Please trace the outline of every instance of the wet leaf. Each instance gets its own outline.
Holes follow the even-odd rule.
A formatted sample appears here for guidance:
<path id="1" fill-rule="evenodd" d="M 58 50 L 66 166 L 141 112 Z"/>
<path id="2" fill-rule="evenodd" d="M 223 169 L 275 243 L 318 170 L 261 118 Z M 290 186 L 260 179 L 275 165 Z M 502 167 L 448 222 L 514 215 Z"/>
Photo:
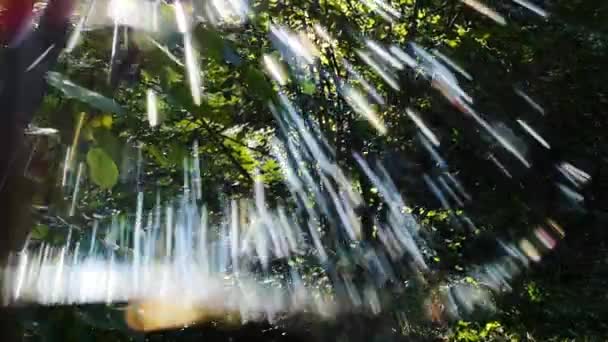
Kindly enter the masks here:
<path id="1" fill-rule="evenodd" d="M 66 97 L 76 99 L 102 111 L 121 114 L 123 111 L 121 107 L 113 100 L 102 95 L 75 84 L 66 78 L 62 74 L 55 72 L 49 72 L 47 75 L 47 82 L 53 87 L 61 91 Z"/>
<path id="2" fill-rule="evenodd" d="M 98 147 L 100 147 L 115 161 L 120 161 L 122 149 L 119 141 L 112 133 L 112 132 L 106 129 L 95 129 L 94 132 L 94 138 Z"/>
<path id="3" fill-rule="evenodd" d="M 101 117 L 101 125 L 106 128 L 109 129 L 111 129 L 113 121 L 112 115 L 111 114 L 107 114 Z"/>
<path id="4" fill-rule="evenodd" d="M 119 175 L 117 166 L 109 155 L 101 148 L 91 148 L 87 154 L 87 162 L 90 172 L 90 176 L 94 183 L 104 189 L 112 188 L 116 183 Z"/>

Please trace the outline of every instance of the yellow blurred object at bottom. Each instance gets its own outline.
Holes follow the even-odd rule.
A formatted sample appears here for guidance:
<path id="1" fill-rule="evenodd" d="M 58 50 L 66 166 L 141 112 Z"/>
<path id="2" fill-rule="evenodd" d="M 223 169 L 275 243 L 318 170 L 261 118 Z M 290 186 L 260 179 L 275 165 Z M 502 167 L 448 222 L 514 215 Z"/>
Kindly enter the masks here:
<path id="1" fill-rule="evenodd" d="M 216 321 L 228 325 L 233 325 L 240 322 L 240 314 L 233 312 L 228 312 L 221 308 L 212 309 L 179 302 L 173 303 L 161 300 L 146 301 L 129 305 L 126 311 L 125 316 L 127 324 L 130 328 L 137 331 L 148 332 L 182 328 L 201 323 Z"/>

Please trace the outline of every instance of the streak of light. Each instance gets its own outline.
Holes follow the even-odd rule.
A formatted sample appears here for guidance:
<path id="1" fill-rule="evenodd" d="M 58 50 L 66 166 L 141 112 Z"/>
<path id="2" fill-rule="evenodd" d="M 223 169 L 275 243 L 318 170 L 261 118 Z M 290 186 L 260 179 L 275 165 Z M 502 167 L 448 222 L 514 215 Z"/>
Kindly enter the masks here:
<path id="1" fill-rule="evenodd" d="M 481 14 L 491 19 L 497 23 L 501 25 L 506 25 L 506 21 L 504 17 L 495 10 L 480 2 L 476 0 L 461 0 L 464 4 L 479 12 Z"/>
<path id="2" fill-rule="evenodd" d="M 559 234 L 560 238 L 564 238 L 566 234 L 562 226 L 550 218 L 547 218 L 546 220 L 549 226 L 552 228 Z"/>
<path id="3" fill-rule="evenodd" d="M 527 0 L 514 0 L 512 1 L 527 9 L 535 13 L 544 18 L 548 17 L 548 12 L 542 8 L 531 2 Z"/>
<path id="4" fill-rule="evenodd" d="M 207 241 L 208 227 L 208 212 L 206 206 L 202 206 L 201 211 L 200 223 L 200 227 L 198 239 L 198 254 L 199 261 L 202 265 L 201 269 L 203 275 L 207 275 L 209 271 L 208 255 L 208 251 L 207 247 L 208 245 Z"/>
<path id="5" fill-rule="evenodd" d="M 131 16 L 137 13 L 138 9 L 137 1 L 129 0 L 110 0 L 107 10 L 108 10 L 108 16 L 113 20 L 116 25 L 121 24 L 121 25 L 126 24 L 133 19 Z"/>
<path id="6" fill-rule="evenodd" d="M 525 239 L 520 240 L 519 245 L 520 248 L 528 258 L 535 262 L 539 262 L 541 260 L 541 256 L 539 251 L 538 250 L 529 240 L 524 238 Z"/>
<path id="7" fill-rule="evenodd" d="M 193 174 L 192 179 L 195 196 L 196 199 L 199 200 L 202 198 L 202 182 L 201 177 L 200 158 L 199 143 L 196 139 L 193 144 L 192 151 Z"/>
<path id="8" fill-rule="evenodd" d="M 81 16 L 77 24 L 71 34 L 67 42 L 65 50 L 66 53 L 71 53 L 76 46 L 79 42 L 82 31 L 87 20 L 90 16 L 96 4 L 96 0 L 90 0 L 88 4 L 85 15 Z"/>
<path id="9" fill-rule="evenodd" d="M 459 192 L 467 201 L 471 201 L 473 199 L 472 198 L 465 189 L 461 182 L 456 179 L 453 174 L 448 172 L 447 175 L 448 178 L 456 188 Z"/>
<path id="10" fill-rule="evenodd" d="M 232 271 L 235 273 L 239 273 L 239 256 L 238 254 L 239 250 L 238 246 L 239 242 L 239 232 L 238 211 L 237 202 L 232 199 L 230 207 L 231 211 L 230 216 L 230 251 L 232 267 Z"/>
<path id="11" fill-rule="evenodd" d="M 171 259 L 173 252 L 173 241 L 174 237 L 173 228 L 174 227 L 173 222 L 173 206 L 167 206 L 165 212 L 165 226 L 166 230 L 165 233 L 165 259 Z"/>
<path id="12" fill-rule="evenodd" d="M 364 79 L 346 60 L 341 60 L 344 66 L 353 77 L 355 79 L 356 79 L 378 104 L 384 105 L 385 102 L 381 95 L 378 93 L 377 89 Z"/>
<path id="13" fill-rule="evenodd" d="M 504 173 L 507 177 L 512 178 L 512 176 L 511 174 L 503 164 L 492 154 L 490 154 L 488 158 Z"/>
<path id="14" fill-rule="evenodd" d="M 192 98 L 193 96 L 193 103 L 198 106 L 201 104 L 202 98 L 201 90 L 202 86 L 202 82 L 200 72 L 200 68 L 197 61 L 196 52 L 193 46 L 191 34 L 189 30 L 188 23 L 184 9 L 180 1 L 176 0 L 173 4 L 175 11 L 176 20 L 179 32 L 182 33 L 184 42 L 184 54 L 186 70 L 188 77 Z"/>
<path id="15" fill-rule="evenodd" d="M 347 201 L 343 201 L 338 195 L 333 187 L 326 177 L 322 176 L 321 178 L 323 183 L 333 202 L 339 217 L 352 242 L 353 241 L 359 240 L 360 236 L 361 229 L 360 225 L 360 221 L 356 220 L 354 213 L 352 208 Z"/>
<path id="16" fill-rule="evenodd" d="M 81 131 L 84 121 L 86 117 L 86 113 L 81 111 L 80 115 L 75 131 L 71 148 L 70 149 L 70 157 L 68 163 L 70 170 L 76 154 Z"/>
<path id="17" fill-rule="evenodd" d="M 157 100 L 155 91 L 151 89 L 147 89 L 147 110 L 148 120 L 151 127 L 155 127 L 158 123 L 158 115 Z"/>
<path id="18" fill-rule="evenodd" d="M 13 298 L 18 299 L 20 298 L 22 289 L 24 284 L 26 273 L 28 265 L 28 255 L 26 250 L 19 253 L 19 259 L 17 275 L 17 280 L 13 296 Z"/>
<path id="19" fill-rule="evenodd" d="M 387 129 L 382 120 L 376 113 L 375 111 L 369 103 L 359 91 L 349 85 L 345 85 L 342 92 L 345 99 L 357 113 L 367 119 L 374 128 L 382 135 L 387 134 Z"/>
<path id="20" fill-rule="evenodd" d="M 133 266 L 134 268 L 132 281 L 136 291 L 140 290 L 139 289 L 140 283 L 140 279 L 141 257 L 142 253 L 141 249 L 142 231 L 142 222 L 143 208 L 144 196 L 143 192 L 139 192 L 137 196 L 137 201 L 136 214 L 133 232 Z"/>
<path id="21" fill-rule="evenodd" d="M 524 99 L 529 105 L 540 113 L 540 114 L 545 115 L 545 111 L 543 107 L 541 106 L 536 102 L 529 96 L 524 92 L 521 90 L 517 88 L 514 89 L 514 90 L 516 94 Z"/>
<path id="22" fill-rule="evenodd" d="M 440 176 L 439 175 L 438 180 L 438 181 L 441 186 L 460 207 L 464 206 L 464 204 L 461 199 L 457 196 L 455 192 L 451 187 L 446 181 L 444 177 Z"/>
<path id="23" fill-rule="evenodd" d="M 536 140 L 544 147 L 550 150 L 550 146 L 546 140 L 541 136 L 530 126 L 524 121 L 518 118 L 517 122 L 523 127 L 525 131 L 529 134 Z"/>
<path id="24" fill-rule="evenodd" d="M 85 163 L 81 162 L 78 167 L 76 179 L 74 189 L 72 196 L 72 200 L 70 208 L 69 215 L 71 217 L 75 215 L 76 204 L 78 200 L 79 191 L 80 189 L 80 185 L 82 181 L 82 176 L 84 168 L 84 164 Z"/>
<path id="25" fill-rule="evenodd" d="M 231 3 L 232 7 L 236 13 L 239 17 L 245 17 L 249 12 L 249 6 L 246 1 L 242 0 L 230 0 L 230 5 Z"/>
<path id="26" fill-rule="evenodd" d="M 66 150 L 66 155 L 64 159 L 63 171 L 62 176 L 62 180 L 61 184 L 64 189 L 67 184 L 67 180 L 69 171 L 71 167 L 70 164 L 71 148 L 69 145 Z"/>
<path id="27" fill-rule="evenodd" d="M 105 299 L 105 304 L 110 304 L 112 300 L 114 293 L 114 276 L 115 272 L 114 268 L 115 262 L 115 253 L 111 253 L 109 262 L 106 288 L 107 288 Z"/>
<path id="28" fill-rule="evenodd" d="M 263 62 L 266 69 L 270 76 L 275 80 L 282 86 L 287 83 L 287 74 L 285 70 L 282 66 L 273 55 L 265 54 L 263 57 Z"/>
<path id="29" fill-rule="evenodd" d="M 39 63 L 43 61 L 46 56 L 55 48 L 55 44 L 53 44 L 47 48 L 38 58 L 36 58 L 26 70 L 26 72 L 28 72 L 35 68 Z"/>
<path id="30" fill-rule="evenodd" d="M 446 68 L 442 65 L 438 63 L 433 63 L 434 67 L 431 71 L 432 78 L 431 82 L 432 86 L 440 91 L 450 102 L 459 101 L 462 97 L 467 103 L 472 103 L 473 101 L 472 97 L 469 95 L 461 88 L 453 74 Z"/>
<path id="31" fill-rule="evenodd" d="M 152 7 L 152 18 L 151 16 L 152 24 L 152 31 L 154 32 L 158 32 L 159 30 L 159 10 L 160 0 L 154 0 L 155 4 Z"/>
<path id="32" fill-rule="evenodd" d="M 51 299 L 54 303 L 59 300 L 59 293 L 64 276 L 64 269 L 65 259 L 67 251 L 67 246 L 63 246 L 60 251 L 59 259 L 52 288 Z"/>
<path id="33" fill-rule="evenodd" d="M 225 20 L 231 16 L 231 12 L 229 6 L 229 5 L 226 0 L 213 0 L 210 2 L 217 13 L 221 20 Z"/>
<path id="34" fill-rule="evenodd" d="M 271 39 L 274 38 L 273 43 L 286 59 L 289 61 L 291 56 L 297 61 L 302 61 L 307 64 L 313 64 L 315 55 L 319 55 L 314 46 L 306 36 L 302 34 L 295 34 L 283 27 L 272 25 L 270 29 L 271 35 Z M 293 65 L 293 62 L 289 63 Z"/>
<path id="35" fill-rule="evenodd" d="M 565 185 L 560 183 L 559 185 L 558 183 L 558 187 L 563 194 L 571 200 L 577 203 L 581 203 L 584 201 L 584 197 L 578 192 Z"/>
<path id="36" fill-rule="evenodd" d="M 188 73 L 188 80 L 190 84 L 190 90 L 194 104 L 198 106 L 201 104 L 201 80 L 200 69 L 196 57 L 196 53 L 192 44 L 191 36 L 187 33 L 184 37 L 184 45 L 186 64 L 186 69 Z"/>
<path id="37" fill-rule="evenodd" d="M 338 45 L 337 44 L 337 42 L 330 35 L 325 29 L 324 27 L 318 24 L 314 24 L 314 29 L 318 36 L 332 46 Z"/>
<path id="38" fill-rule="evenodd" d="M 118 46 L 118 33 L 119 27 L 117 19 L 116 21 L 115 19 L 114 24 L 112 43 L 111 54 L 110 58 L 109 67 L 108 79 L 110 78 L 112 73 L 112 69 L 114 68 L 114 63 L 117 50 Z"/>
<path id="39" fill-rule="evenodd" d="M 546 248 L 550 250 L 554 249 L 557 244 L 557 241 L 546 232 L 547 231 L 540 227 L 534 231 L 534 233 L 536 237 Z"/>
<path id="40" fill-rule="evenodd" d="M 211 22 L 215 25 L 220 24 L 237 25 L 245 22 L 250 11 L 249 6 L 246 1 L 238 0 L 212 0 L 207 7 L 212 7 L 212 11 L 207 10 Z"/>
<path id="41" fill-rule="evenodd" d="M 174 6 L 176 21 L 177 26 L 180 33 L 184 34 L 188 32 L 189 32 L 188 23 L 185 12 L 180 0 L 175 0 L 173 6 Z"/>
<path id="42" fill-rule="evenodd" d="M 444 208 L 448 210 L 452 209 L 448 202 L 443 193 L 439 188 L 433 179 L 431 179 L 428 175 L 424 174 L 423 177 L 424 182 L 425 182 L 431 191 L 439 201 Z"/>
<path id="43" fill-rule="evenodd" d="M 437 147 L 440 145 L 440 141 L 437 137 L 432 131 L 424 122 L 412 109 L 408 108 L 407 107 L 406 112 L 407 114 L 418 127 L 421 131 L 432 144 Z"/>
<path id="44" fill-rule="evenodd" d="M 470 81 L 473 79 L 471 75 L 460 66 L 453 61 L 448 57 L 437 50 L 435 49 L 431 51 L 433 52 L 433 53 L 447 64 L 453 69 L 459 73 L 468 80 Z"/>
<path id="45" fill-rule="evenodd" d="M 394 23 L 394 18 L 390 16 L 390 14 L 380 8 L 376 7 L 374 7 L 373 10 L 375 12 L 388 22 L 393 23 Z"/>
<path id="46" fill-rule="evenodd" d="M 491 135 L 508 151 L 512 154 L 527 168 L 531 166 L 529 162 L 525 158 L 522 153 L 518 151 L 516 147 L 504 137 L 501 135 L 482 118 L 471 108 L 467 106 L 465 106 L 467 113 L 473 117 L 478 123 L 481 126 Z M 492 159 L 497 162 L 496 157 L 495 159 L 492 155 Z M 501 166 L 503 164 L 497 163 Z"/>
<path id="47" fill-rule="evenodd" d="M 528 267 L 529 265 L 529 261 L 522 252 L 522 251 L 515 246 L 511 243 L 507 243 L 499 239 L 498 242 L 499 246 L 512 258 L 522 263 L 523 266 Z"/>
<path id="48" fill-rule="evenodd" d="M 162 45 L 153 38 L 147 35 L 147 39 L 151 42 L 159 49 L 168 57 L 178 65 L 182 67 L 184 67 L 184 65 L 175 55 L 170 52 L 168 48 Z"/>
<path id="49" fill-rule="evenodd" d="M 95 222 L 93 222 L 93 230 L 91 233 L 91 240 L 89 243 L 89 252 L 88 257 L 92 257 L 94 254 L 92 253 L 95 253 L 95 247 L 97 239 L 97 231 L 99 228 L 99 221 L 95 220 Z"/>
<path id="50" fill-rule="evenodd" d="M 55 135 L 59 133 L 58 129 L 52 128 L 32 127 L 30 126 L 25 132 L 26 135 L 41 136 L 46 136 Z"/>
<path id="51" fill-rule="evenodd" d="M 320 56 L 320 52 L 316 46 L 309 38 L 307 33 L 301 30 L 297 35 L 298 40 L 300 43 L 304 52 L 304 56 L 307 62 L 310 64 L 314 63 L 314 58 Z"/>
<path id="52" fill-rule="evenodd" d="M 392 67 L 396 69 L 401 70 L 403 69 L 403 64 L 397 59 L 387 52 L 385 48 L 382 47 L 377 43 L 373 41 L 369 40 L 368 39 L 366 43 L 368 47 L 368 48 L 381 58 L 388 62 Z"/>
<path id="53" fill-rule="evenodd" d="M 396 90 L 401 90 L 396 80 L 390 75 L 375 61 L 366 53 L 361 51 L 357 51 L 358 56 L 376 72 L 380 77 L 384 79 L 387 84 Z"/>
<path id="54" fill-rule="evenodd" d="M 201 82 L 200 69 L 195 55 L 196 55 L 194 48 L 193 49 L 191 38 L 189 34 L 185 34 L 184 37 L 185 61 L 191 92 L 193 99 L 194 105 L 200 105 L 202 100 L 201 89 Z"/>
<path id="55" fill-rule="evenodd" d="M 411 43 L 411 45 L 421 61 L 420 70 L 425 77 L 431 81 L 431 85 L 438 90 L 451 102 L 460 102 L 461 98 L 468 103 L 473 103 L 472 99 L 460 86 L 457 79 L 451 71 L 434 56 L 429 53 L 422 47 L 415 43 Z"/>
<path id="56" fill-rule="evenodd" d="M 412 69 L 416 69 L 418 66 L 418 62 L 412 57 L 397 46 L 394 45 L 390 47 L 390 51 Z"/>
<path id="57" fill-rule="evenodd" d="M 447 164 L 447 163 L 441 156 L 438 152 L 432 145 L 430 141 L 423 135 L 422 134 L 418 134 L 418 136 L 423 146 L 431 156 L 434 161 L 436 162 L 436 166 L 440 169 L 446 169 L 448 165 Z"/>
<path id="58" fill-rule="evenodd" d="M 565 177 L 573 184 L 578 187 L 587 183 L 591 180 L 591 176 L 584 171 L 567 162 L 563 162 L 557 167 L 559 171 Z"/>
<path id="59" fill-rule="evenodd" d="M 395 18 L 396 19 L 402 18 L 400 12 L 382 0 L 364 0 L 365 4 L 371 9 L 377 13 L 389 22 L 393 22 Z"/>

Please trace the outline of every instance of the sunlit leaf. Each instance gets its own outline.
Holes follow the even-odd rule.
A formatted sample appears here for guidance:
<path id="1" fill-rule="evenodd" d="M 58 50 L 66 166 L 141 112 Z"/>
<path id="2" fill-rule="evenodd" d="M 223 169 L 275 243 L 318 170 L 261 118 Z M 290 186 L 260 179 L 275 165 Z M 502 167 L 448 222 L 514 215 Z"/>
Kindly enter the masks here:
<path id="1" fill-rule="evenodd" d="M 87 162 L 90 172 L 90 176 L 94 183 L 105 190 L 111 188 L 118 182 L 118 168 L 110 156 L 101 148 L 91 148 L 87 154 Z"/>

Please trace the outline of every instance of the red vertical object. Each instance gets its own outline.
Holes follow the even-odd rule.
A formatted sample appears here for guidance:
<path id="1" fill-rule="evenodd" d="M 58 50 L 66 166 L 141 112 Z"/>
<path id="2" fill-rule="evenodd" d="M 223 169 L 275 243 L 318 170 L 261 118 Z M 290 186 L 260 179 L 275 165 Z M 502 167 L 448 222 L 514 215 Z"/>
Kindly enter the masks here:
<path id="1" fill-rule="evenodd" d="M 2 50 L 2 57 L 0 67 L 0 132 L 0 266 L 6 264 L 10 251 L 20 250 L 32 225 L 31 204 L 31 192 L 22 174 L 25 166 L 24 139 L 23 130 L 28 124 L 41 103 L 46 91 L 46 73 L 53 68 L 65 43 L 69 26 L 69 20 L 74 0 L 49 0 L 37 28 L 30 26 L 35 0 L 0 0 L 2 11 L 0 15 L 0 44 L 8 44 Z M 0 306 L 0 341 L 21 341 L 15 309 Z M 46 57 L 30 68 L 33 62 L 44 53 Z"/>
<path id="2" fill-rule="evenodd" d="M 25 26 L 30 18 L 33 11 L 34 0 L 5 0 L 2 4 L 3 9 L 0 15 L 0 42 L 4 44 L 10 42 Z"/>

